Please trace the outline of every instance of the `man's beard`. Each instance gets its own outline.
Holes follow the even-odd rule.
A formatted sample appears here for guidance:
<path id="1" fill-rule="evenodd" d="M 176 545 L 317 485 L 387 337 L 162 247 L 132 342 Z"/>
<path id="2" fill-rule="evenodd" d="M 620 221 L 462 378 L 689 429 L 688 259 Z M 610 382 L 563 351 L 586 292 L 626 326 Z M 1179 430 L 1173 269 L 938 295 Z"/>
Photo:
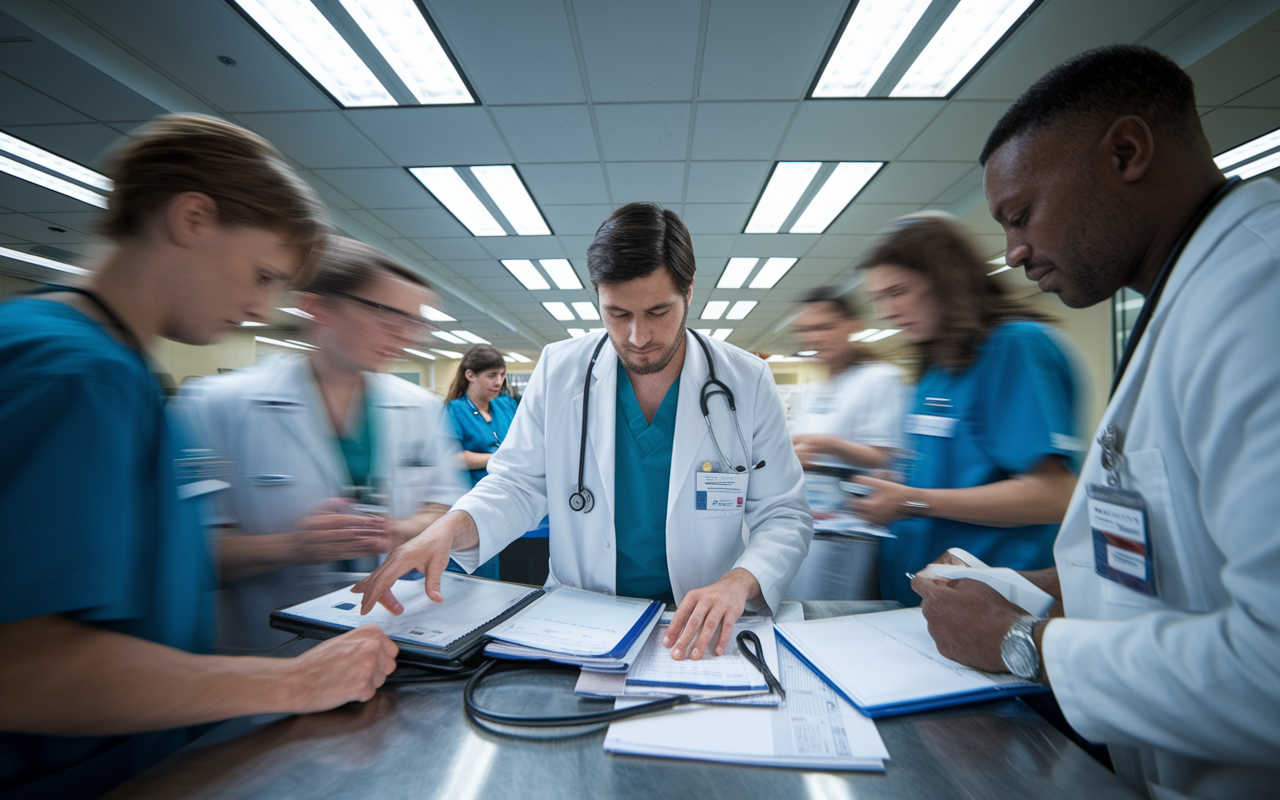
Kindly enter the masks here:
<path id="1" fill-rule="evenodd" d="M 615 349 L 623 366 L 632 375 L 646 375 L 660 372 L 668 366 L 685 340 L 685 334 L 688 311 L 688 304 L 686 303 L 684 309 L 679 332 L 670 345 L 656 360 L 646 363 L 636 363 L 630 360 L 624 347 L 619 347 L 615 342 Z"/>

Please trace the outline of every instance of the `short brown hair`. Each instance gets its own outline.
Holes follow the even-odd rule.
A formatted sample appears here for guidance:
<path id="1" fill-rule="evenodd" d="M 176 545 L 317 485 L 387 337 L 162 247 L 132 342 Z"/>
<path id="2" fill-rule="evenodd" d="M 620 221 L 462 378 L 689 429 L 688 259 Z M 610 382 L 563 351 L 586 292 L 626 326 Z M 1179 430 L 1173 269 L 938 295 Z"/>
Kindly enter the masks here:
<path id="1" fill-rule="evenodd" d="M 928 212 L 901 218 L 894 222 L 860 258 L 856 269 L 863 270 L 883 265 L 899 266 L 925 276 L 939 301 L 940 321 L 938 338 L 916 347 L 921 373 L 936 363 L 952 371 L 968 368 L 975 363 L 981 345 L 996 326 L 1005 322 L 1023 320 L 1051 323 L 1053 318 L 1012 295 L 1002 282 L 989 276 L 992 267 L 980 257 L 974 241 L 954 216 L 940 212 Z"/>
<path id="2" fill-rule="evenodd" d="M 108 171 L 113 183 L 106 212 L 98 227 L 105 237 L 117 240 L 140 234 L 153 215 L 177 195 L 189 191 L 205 194 L 215 202 L 219 219 L 225 225 L 262 228 L 282 233 L 303 255 L 301 268 L 294 279 L 295 286 L 306 280 L 330 225 L 327 212 L 317 193 L 288 166 L 279 152 L 266 140 L 238 126 L 204 115 L 185 114 L 162 116 L 141 127 L 112 154 Z"/>
<path id="3" fill-rule="evenodd" d="M 497 368 L 505 368 L 505 360 L 497 349 L 489 345 L 475 345 L 464 355 L 459 364 L 457 372 L 446 397 L 446 403 L 461 398 L 466 392 L 469 387 L 470 382 L 466 377 L 466 371 L 478 373 Z"/>
<path id="4" fill-rule="evenodd" d="M 434 289 L 427 280 L 377 248 L 350 238 L 331 235 L 324 240 L 323 251 L 309 280 L 300 289 L 305 292 L 325 297 L 340 296 L 356 292 L 369 286 L 383 273 L 429 289 Z"/>
<path id="5" fill-rule="evenodd" d="M 800 299 L 800 304 L 805 305 L 822 303 L 826 305 L 829 309 L 845 319 L 861 320 L 863 316 L 859 307 L 844 293 L 835 286 L 821 286 L 808 290 Z"/>
<path id="6" fill-rule="evenodd" d="M 600 226 L 587 252 L 589 276 L 593 286 L 621 283 L 648 276 L 661 267 L 667 269 L 680 295 L 686 294 L 693 282 L 696 266 L 689 231 L 677 214 L 655 203 L 635 202 L 620 207 Z"/>

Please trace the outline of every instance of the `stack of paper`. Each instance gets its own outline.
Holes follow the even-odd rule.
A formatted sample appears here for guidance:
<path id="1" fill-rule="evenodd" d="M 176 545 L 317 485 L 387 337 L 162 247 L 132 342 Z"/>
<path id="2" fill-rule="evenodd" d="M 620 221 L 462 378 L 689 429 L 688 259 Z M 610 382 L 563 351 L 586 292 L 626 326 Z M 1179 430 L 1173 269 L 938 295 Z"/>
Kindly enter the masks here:
<path id="1" fill-rule="evenodd" d="M 779 678 L 787 693 L 787 703 L 773 708 L 741 706 L 683 706 L 670 711 L 611 724 L 603 746 L 609 752 L 768 766 L 832 770 L 882 771 L 889 755 L 873 721 L 856 711 L 789 651 L 778 650 Z M 617 700 L 619 709 L 643 700 Z"/>
<path id="2" fill-rule="evenodd" d="M 842 695 L 870 717 L 881 717 L 986 700 L 1047 689 L 1043 686 L 1005 674 L 989 673 L 966 667 L 941 655 L 928 631 L 926 620 L 918 607 L 875 613 L 778 624 L 777 630 L 780 641 L 798 655 Z"/>
<path id="3" fill-rule="evenodd" d="M 659 621 L 664 604 L 659 601 L 620 597 L 560 586 L 548 592 L 520 613 L 488 631 L 493 640 L 485 648 L 485 654 L 499 658 L 551 661 L 611 672 L 625 672 L 636 661 L 642 648 Z"/>
<path id="4" fill-rule="evenodd" d="M 762 673 L 741 654 L 736 643 L 738 632 L 752 630 L 760 640 L 766 663 L 776 676 L 778 668 L 778 651 L 770 617 L 742 616 L 735 625 L 732 638 L 724 654 L 717 656 L 709 654 L 698 660 L 673 660 L 669 649 L 661 643 L 673 614 L 666 613 L 647 641 L 630 670 L 624 674 L 598 672 L 583 668 L 575 690 L 577 694 L 590 697 L 635 697 L 648 698 L 687 695 L 700 702 L 730 702 L 757 705 L 778 705 L 780 697 L 770 692 Z"/>

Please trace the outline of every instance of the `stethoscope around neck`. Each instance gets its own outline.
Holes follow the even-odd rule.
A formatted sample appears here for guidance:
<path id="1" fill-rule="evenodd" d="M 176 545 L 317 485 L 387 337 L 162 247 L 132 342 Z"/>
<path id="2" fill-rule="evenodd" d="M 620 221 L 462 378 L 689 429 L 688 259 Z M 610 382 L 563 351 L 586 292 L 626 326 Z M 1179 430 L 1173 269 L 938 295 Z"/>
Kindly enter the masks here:
<path id="1" fill-rule="evenodd" d="M 699 405 L 714 447 L 722 464 L 730 464 L 719 445 L 709 415 L 709 402 L 713 397 L 724 396 L 744 455 L 748 455 L 748 449 L 738 421 L 734 396 L 732 391 L 716 377 L 714 361 L 710 347 L 700 333 L 687 329 L 703 350 L 708 364 L 708 377 L 700 389 Z M 594 349 L 585 376 L 583 398 L 583 415 L 580 442 L 580 452 L 577 487 L 569 499 L 569 507 L 576 512 L 589 513 L 595 505 L 593 495 L 584 485 L 585 456 L 587 441 L 590 387 L 594 366 L 608 338 L 606 333 Z M 739 473 L 757 470 L 765 466 L 765 459 L 749 467 L 745 465 L 733 466 L 733 471 Z"/>

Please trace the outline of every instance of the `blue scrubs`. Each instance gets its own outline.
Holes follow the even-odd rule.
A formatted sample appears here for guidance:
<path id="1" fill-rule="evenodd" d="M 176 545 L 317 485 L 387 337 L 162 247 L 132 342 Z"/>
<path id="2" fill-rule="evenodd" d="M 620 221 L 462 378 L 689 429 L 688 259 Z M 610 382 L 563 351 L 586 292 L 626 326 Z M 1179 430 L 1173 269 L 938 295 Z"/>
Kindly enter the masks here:
<path id="1" fill-rule="evenodd" d="M 669 389 L 651 423 L 645 419 L 626 370 L 618 365 L 615 446 L 615 471 L 616 591 L 618 595 L 674 602 L 667 561 L 666 524 L 671 464 L 680 381 L 678 377 Z"/>
<path id="2" fill-rule="evenodd" d="M 908 485 L 923 488 L 968 488 L 992 483 L 1031 471 L 1048 456 L 1060 456 L 1077 474 L 1082 451 L 1077 410 L 1084 396 L 1069 357 L 1057 340 L 1058 333 L 1045 324 L 1024 321 L 999 324 L 981 346 L 977 361 L 967 370 L 953 372 L 935 364 L 921 377 L 907 422 L 906 449 L 915 453 L 905 465 Z M 911 606 L 921 602 L 905 574 L 918 572 L 949 547 L 960 546 L 990 565 L 1032 570 L 1052 566 L 1057 525 L 1036 525 L 1007 528 L 986 527 L 957 521 L 923 517 L 901 520 L 890 528 L 897 538 L 880 541 L 879 573 L 882 596 Z"/>
<path id="3" fill-rule="evenodd" d="M 208 652 L 212 644 L 214 568 L 199 520 L 197 500 L 178 500 L 175 438 L 166 420 L 159 388 L 140 357 L 111 338 L 100 326 L 69 305 L 29 297 L 0 305 L 0 548 L 0 582 L 6 589 L 0 624 L 53 614 L 192 652 Z M 190 741 L 189 728 L 129 736 L 50 736 L 0 732 L 0 789 L 5 797 L 95 798 Z"/>
<path id="4" fill-rule="evenodd" d="M 507 395 L 500 395 L 491 400 L 489 406 L 490 421 L 486 421 L 469 397 L 465 395 L 448 403 L 446 408 L 462 451 L 482 453 L 495 453 L 507 434 L 517 408 L 516 401 Z M 499 577 L 499 557 L 495 556 L 477 568 L 472 574 L 495 579 Z M 487 469 L 474 469 L 468 472 L 472 488 L 487 474 Z M 464 571 L 451 560 L 449 570 L 457 572 Z"/>

